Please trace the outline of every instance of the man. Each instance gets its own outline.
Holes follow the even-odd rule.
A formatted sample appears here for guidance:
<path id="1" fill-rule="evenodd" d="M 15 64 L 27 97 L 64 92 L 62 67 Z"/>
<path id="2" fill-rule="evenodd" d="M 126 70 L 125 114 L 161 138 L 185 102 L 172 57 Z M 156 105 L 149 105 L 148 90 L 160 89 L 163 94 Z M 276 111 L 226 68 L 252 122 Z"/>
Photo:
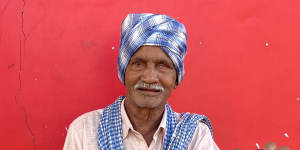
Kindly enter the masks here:
<path id="1" fill-rule="evenodd" d="M 70 125 L 63 150 L 142 150 L 146 149 L 153 150 L 219 150 L 213 139 L 212 127 L 209 121 L 205 116 L 201 115 L 185 113 L 179 114 L 173 111 L 167 103 L 167 100 L 173 90 L 179 85 L 183 78 L 184 73 L 183 62 L 186 52 L 186 31 L 184 25 L 173 19 L 165 15 L 143 14 L 129 14 L 122 23 L 120 49 L 118 60 L 118 74 L 120 81 L 126 86 L 127 96 L 121 96 L 112 104 L 103 109 L 98 110 L 87 113 L 79 117 Z"/>

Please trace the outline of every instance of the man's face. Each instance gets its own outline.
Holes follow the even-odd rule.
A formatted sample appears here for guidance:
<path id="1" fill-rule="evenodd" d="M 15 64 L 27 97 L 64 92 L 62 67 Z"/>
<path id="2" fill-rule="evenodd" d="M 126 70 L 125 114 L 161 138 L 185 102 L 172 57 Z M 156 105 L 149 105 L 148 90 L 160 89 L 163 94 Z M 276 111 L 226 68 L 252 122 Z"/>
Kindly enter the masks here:
<path id="1" fill-rule="evenodd" d="M 127 67 L 125 74 L 125 84 L 127 92 L 127 98 L 134 106 L 142 108 L 149 108 L 164 107 L 165 104 L 172 91 L 176 85 L 176 71 L 174 67 L 173 63 L 169 57 L 164 52 L 160 47 L 156 46 L 141 46 L 137 51 L 132 57 Z"/>

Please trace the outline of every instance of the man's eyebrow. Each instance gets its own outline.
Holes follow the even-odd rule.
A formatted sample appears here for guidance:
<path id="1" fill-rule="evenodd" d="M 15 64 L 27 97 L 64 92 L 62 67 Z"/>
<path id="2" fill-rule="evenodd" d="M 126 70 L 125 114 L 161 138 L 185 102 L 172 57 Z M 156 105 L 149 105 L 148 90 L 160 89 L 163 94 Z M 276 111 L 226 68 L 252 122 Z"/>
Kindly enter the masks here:
<path id="1" fill-rule="evenodd" d="M 168 65 L 171 67 L 173 66 L 173 62 L 171 61 L 169 61 L 165 59 L 157 59 L 159 60 L 154 60 L 155 63 L 163 64 Z M 146 59 L 141 57 L 134 57 L 136 58 L 132 58 L 131 62 L 136 62 L 137 61 L 142 62 L 146 62 Z"/>
<path id="2" fill-rule="evenodd" d="M 140 57 L 136 57 L 131 59 L 133 60 L 131 61 L 140 61 L 144 62 L 146 60 Z"/>
<path id="3" fill-rule="evenodd" d="M 166 60 L 159 60 L 156 62 L 164 64 L 169 64 L 172 63 Z"/>

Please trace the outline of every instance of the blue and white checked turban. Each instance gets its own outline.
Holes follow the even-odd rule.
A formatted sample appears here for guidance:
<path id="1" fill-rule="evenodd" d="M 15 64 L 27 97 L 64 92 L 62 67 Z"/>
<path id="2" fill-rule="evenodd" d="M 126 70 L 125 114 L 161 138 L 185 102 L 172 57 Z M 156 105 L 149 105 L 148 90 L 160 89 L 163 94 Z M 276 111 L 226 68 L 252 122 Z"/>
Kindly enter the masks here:
<path id="1" fill-rule="evenodd" d="M 121 28 L 121 37 L 119 53 L 118 60 L 118 77 L 124 85 L 125 81 L 125 74 L 126 68 L 131 58 L 141 45 L 145 45 L 160 46 L 173 62 L 176 69 L 177 77 L 177 85 L 179 85 L 183 78 L 184 74 L 184 66 L 183 61 L 185 57 L 187 49 L 187 37 L 186 30 L 183 24 L 180 23 L 176 20 L 165 15 L 158 15 L 147 13 L 141 14 L 130 14 L 126 17 L 122 23 Z"/>

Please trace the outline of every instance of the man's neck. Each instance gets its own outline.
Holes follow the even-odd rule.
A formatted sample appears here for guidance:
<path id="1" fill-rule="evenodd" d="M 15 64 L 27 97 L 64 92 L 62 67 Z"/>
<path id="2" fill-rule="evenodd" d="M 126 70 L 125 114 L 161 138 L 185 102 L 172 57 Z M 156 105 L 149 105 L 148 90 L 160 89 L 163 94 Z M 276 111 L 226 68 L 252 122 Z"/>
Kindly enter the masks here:
<path id="1" fill-rule="evenodd" d="M 163 117 L 164 111 L 165 108 L 144 108 L 134 107 L 134 105 L 132 105 L 128 104 L 125 100 L 124 107 L 125 105 L 125 110 L 130 121 L 134 129 L 144 136 L 144 138 L 147 143 L 148 147 L 149 146 L 152 140 L 155 133 L 158 128 Z"/>

